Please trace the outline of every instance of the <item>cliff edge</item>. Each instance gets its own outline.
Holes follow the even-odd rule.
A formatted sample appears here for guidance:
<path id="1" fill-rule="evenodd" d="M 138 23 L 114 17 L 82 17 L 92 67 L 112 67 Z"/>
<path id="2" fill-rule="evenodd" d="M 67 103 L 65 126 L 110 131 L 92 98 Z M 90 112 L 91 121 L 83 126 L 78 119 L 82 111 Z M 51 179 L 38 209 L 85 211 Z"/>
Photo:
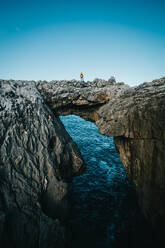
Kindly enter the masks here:
<path id="1" fill-rule="evenodd" d="M 98 113 L 99 119 L 96 123 L 99 127 L 99 132 L 108 136 L 114 136 L 114 140 L 123 164 L 127 171 L 129 178 L 135 183 L 140 206 L 145 216 L 150 222 L 159 241 L 158 247 L 164 247 L 165 239 L 164 241 L 165 219 L 165 78 L 155 80 L 149 83 L 144 83 L 138 86 L 127 90 L 117 98 L 111 100 L 105 105 L 100 108 Z"/>

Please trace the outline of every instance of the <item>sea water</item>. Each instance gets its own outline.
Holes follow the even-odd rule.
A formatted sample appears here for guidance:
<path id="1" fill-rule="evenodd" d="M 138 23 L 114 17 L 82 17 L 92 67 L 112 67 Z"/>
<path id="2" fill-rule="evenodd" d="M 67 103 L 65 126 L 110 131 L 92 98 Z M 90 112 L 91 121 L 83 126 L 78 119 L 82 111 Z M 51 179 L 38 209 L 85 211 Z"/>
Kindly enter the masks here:
<path id="1" fill-rule="evenodd" d="M 117 152 L 114 144 L 113 137 L 107 137 L 98 133 L 98 129 L 96 125 L 90 122 L 86 121 L 79 117 L 74 115 L 64 116 L 66 117 L 61 116 L 60 118 L 71 137 L 77 144 L 80 150 L 86 165 L 86 171 L 80 176 L 73 178 L 72 189 L 70 196 L 70 210 L 68 227 L 69 231 L 70 246 L 68 247 L 75 248 L 88 247 L 93 248 L 140 247 L 144 243 L 145 247 L 149 247 L 150 241 L 142 231 L 145 225 L 143 217 L 138 207 L 136 193 L 134 188 L 127 178 L 126 172 L 120 160 L 120 156 Z"/>

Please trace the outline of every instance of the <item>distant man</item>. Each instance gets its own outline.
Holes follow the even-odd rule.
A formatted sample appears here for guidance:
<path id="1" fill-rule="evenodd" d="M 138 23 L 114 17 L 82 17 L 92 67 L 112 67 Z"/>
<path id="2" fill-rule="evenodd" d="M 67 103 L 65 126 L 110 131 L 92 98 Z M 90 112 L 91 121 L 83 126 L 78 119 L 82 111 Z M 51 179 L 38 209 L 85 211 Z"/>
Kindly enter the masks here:
<path id="1" fill-rule="evenodd" d="M 80 81 L 83 82 L 84 81 L 84 77 L 82 72 L 80 75 Z"/>

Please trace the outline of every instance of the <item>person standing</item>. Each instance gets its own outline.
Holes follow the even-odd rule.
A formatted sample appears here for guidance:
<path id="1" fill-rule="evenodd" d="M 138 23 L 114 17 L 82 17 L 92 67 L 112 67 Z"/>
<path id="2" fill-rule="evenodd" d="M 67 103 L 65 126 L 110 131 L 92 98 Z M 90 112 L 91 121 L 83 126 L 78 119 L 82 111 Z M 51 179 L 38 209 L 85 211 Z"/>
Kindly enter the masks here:
<path id="1" fill-rule="evenodd" d="M 80 81 L 83 82 L 84 82 L 84 76 L 82 72 L 80 75 Z"/>

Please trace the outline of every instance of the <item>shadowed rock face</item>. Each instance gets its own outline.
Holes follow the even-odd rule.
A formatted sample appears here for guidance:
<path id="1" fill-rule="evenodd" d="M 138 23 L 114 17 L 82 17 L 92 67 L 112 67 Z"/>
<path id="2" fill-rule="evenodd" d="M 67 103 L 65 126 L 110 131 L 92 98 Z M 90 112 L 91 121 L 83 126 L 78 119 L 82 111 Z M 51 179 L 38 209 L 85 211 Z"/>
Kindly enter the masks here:
<path id="1" fill-rule="evenodd" d="M 151 82 L 142 84 L 137 87 L 129 89 L 116 99 L 112 99 L 109 103 L 100 108 L 98 113 L 99 119 L 97 123 L 100 133 L 109 136 L 114 136 L 116 146 L 120 154 L 121 159 L 130 179 L 133 181 L 136 186 L 140 205 L 146 217 L 152 224 L 160 240 L 158 247 L 164 247 L 165 237 L 164 239 L 165 221 L 165 78 Z M 161 241 L 163 241 L 162 246 Z"/>
<path id="2" fill-rule="evenodd" d="M 54 115 L 44 102 L 43 98 L 38 91 L 34 82 L 18 82 L 0 81 L 0 243 L 4 247 L 12 248 L 25 247 L 29 248 L 38 247 L 46 248 L 47 247 L 64 247 L 65 240 L 64 237 L 64 229 L 60 222 L 67 216 L 67 200 L 68 182 L 70 182 L 73 176 L 80 174 L 84 168 L 83 160 L 77 146 L 69 136 L 59 118 Z"/>

